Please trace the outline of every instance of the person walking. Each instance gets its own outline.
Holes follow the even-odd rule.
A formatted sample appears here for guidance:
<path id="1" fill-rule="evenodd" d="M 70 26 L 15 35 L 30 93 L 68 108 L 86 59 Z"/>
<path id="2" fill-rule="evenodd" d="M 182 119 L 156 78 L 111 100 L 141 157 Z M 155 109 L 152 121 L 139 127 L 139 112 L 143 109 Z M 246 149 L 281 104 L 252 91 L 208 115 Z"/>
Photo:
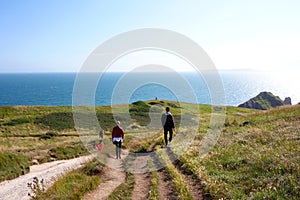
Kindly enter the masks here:
<path id="1" fill-rule="evenodd" d="M 170 108 L 168 107 L 166 107 L 165 111 L 166 111 L 162 116 L 161 120 L 163 128 L 164 128 L 164 138 L 166 147 L 168 145 L 168 141 L 171 142 L 172 140 L 173 135 L 173 131 L 175 128 L 174 120 L 173 116 L 170 111 Z M 169 134 L 169 140 L 168 137 L 168 132 Z"/>
<path id="2" fill-rule="evenodd" d="M 121 125 L 120 121 L 117 121 L 115 126 L 112 131 L 112 141 L 115 146 L 116 144 L 116 159 L 121 159 L 121 153 L 122 143 L 124 139 L 124 130 L 121 128 L 120 123 Z"/>

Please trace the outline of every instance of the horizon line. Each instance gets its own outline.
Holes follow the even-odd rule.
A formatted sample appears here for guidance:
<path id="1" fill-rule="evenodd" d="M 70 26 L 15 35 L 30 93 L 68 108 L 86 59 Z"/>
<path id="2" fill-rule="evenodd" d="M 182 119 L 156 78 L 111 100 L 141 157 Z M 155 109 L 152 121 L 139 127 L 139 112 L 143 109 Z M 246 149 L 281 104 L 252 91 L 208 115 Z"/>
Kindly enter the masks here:
<path id="1" fill-rule="evenodd" d="M 12 71 L 7 71 L 5 72 L 0 72 L 0 74 L 52 74 L 50 73 L 55 74 L 62 73 L 60 74 L 67 73 L 102 73 L 100 72 L 95 71 L 93 72 L 89 72 L 71 71 L 18 71 L 20 72 Z M 172 72 L 183 73 L 192 73 L 197 71 L 186 70 L 188 71 L 105 71 L 105 73 L 145 73 L 168 73 Z M 220 69 L 212 70 L 204 69 L 201 71 L 208 71 L 206 72 L 213 71 L 240 71 L 257 72 L 269 72 L 270 70 L 249 69 Z"/>

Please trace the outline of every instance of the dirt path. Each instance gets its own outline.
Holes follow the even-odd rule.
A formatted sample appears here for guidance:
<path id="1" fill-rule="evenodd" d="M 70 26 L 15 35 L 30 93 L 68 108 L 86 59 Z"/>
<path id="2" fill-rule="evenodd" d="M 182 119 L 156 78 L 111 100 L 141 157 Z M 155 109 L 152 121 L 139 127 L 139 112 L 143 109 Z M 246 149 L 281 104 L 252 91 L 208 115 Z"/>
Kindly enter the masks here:
<path id="1" fill-rule="evenodd" d="M 174 188 L 172 180 L 167 176 L 165 171 L 166 170 L 162 169 L 158 171 L 159 185 L 159 199 L 162 200 L 176 200 L 180 199 L 176 193 L 175 188 Z"/>
<path id="2" fill-rule="evenodd" d="M 83 200 L 98 200 L 107 199 L 107 198 L 121 183 L 125 182 L 125 174 L 123 164 L 123 160 L 127 157 L 128 153 L 128 152 L 123 150 L 122 153 L 122 159 L 115 159 L 115 158 L 112 154 L 107 157 L 106 160 L 107 161 L 106 166 L 103 170 L 103 172 L 101 176 L 101 182 L 99 186 L 94 190 L 84 196 Z"/>
<path id="3" fill-rule="evenodd" d="M 144 200 L 148 198 L 150 186 L 150 178 L 148 173 L 143 173 L 145 174 L 136 174 L 134 175 L 135 179 L 135 183 L 132 198 L 132 200 Z"/>
<path id="4" fill-rule="evenodd" d="M 107 198 L 119 185 L 125 181 L 125 173 L 116 169 L 106 167 L 103 169 L 103 173 L 101 177 L 101 183 L 96 189 L 89 193 L 84 196 L 83 200 L 98 200 L 107 199 Z"/>
<path id="5" fill-rule="evenodd" d="M 192 196 L 194 200 L 202 200 L 204 199 L 203 194 L 203 189 L 201 185 L 200 181 L 194 178 L 190 175 L 186 174 L 183 170 L 177 168 L 179 172 L 180 172 L 184 179 L 189 189 L 190 193 Z"/>
<path id="6" fill-rule="evenodd" d="M 58 176 L 71 170 L 81 167 L 83 163 L 86 163 L 94 157 L 93 155 L 88 155 L 90 156 L 85 156 L 73 159 L 67 160 L 62 160 L 36 165 L 30 167 L 30 171 L 28 174 L 24 175 L 12 180 L 5 181 L 0 183 L 0 200 L 13 200 L 11 199 L 25 200 L 30 199 L 27 193 L 32 191 L 27 187 L 27 183 L 31 183 L 34 177 L 36 177 L 40 180 L 44 179 L 47 188 L 53 184 L 53 179 Z"/>

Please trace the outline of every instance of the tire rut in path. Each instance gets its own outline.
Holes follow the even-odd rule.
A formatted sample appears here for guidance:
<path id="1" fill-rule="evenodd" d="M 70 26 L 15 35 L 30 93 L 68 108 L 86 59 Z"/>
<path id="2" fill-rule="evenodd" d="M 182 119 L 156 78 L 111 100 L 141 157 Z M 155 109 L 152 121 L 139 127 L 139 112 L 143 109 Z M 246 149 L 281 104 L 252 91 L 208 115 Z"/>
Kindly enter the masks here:
<path id="1" fill-rule="evenodd" d="M 187 186 L 188 186 L 190 193 L 192 196 L 194 200 L 204 200 L 203 189 L 202 185 L 201 185 L 200 181 L 192 177 L 192 175 L 189 175 L 185 172 L 176 166 L 176 167 L 178 171 L 184 179 Z"/>
<path id="2" fill-rule="evenodd" d="M 203 187 L 200 180 L 196 177 L 194 177 L 192 173 L 189 173 L 180 167 L 180 165 L 177 159 L 176 160 L 176 155 L 170 150 L 166 152 L 169 158 L 175 160 L 175 162 L 172 162 L 179 174 L 183 177 L 184 181 L 188 188 L 190 193 L 194 200 L 206 200 L 211 199 L 209 195 L 205 194 L 204 193 Z"/>
<path id="3" fill-rule="evenodd" d="M 193 174 L 188 174 L 185 170 L 181 168 L 177 159 L 177 156 L 173 153 L 171 149 L 169 149 L 165 152 L 167 152 L 167 156 L 168 156 L 170 160 L 173 160 L 172 165 L 176 168 L 177 172 L 181 175 L 190 193 L 194 200 L 200 200 L 207 199 L 211 199 L 209 195 L 204 195 L 203 187 L 202 186 L 201 182 L 198 178 L 194 177 L 193 178 Z M 203 198 L 206 197 L 208 198 Z"/>
<path id="4" fill-rule="evenodd" d="M 158 173 L 159 185 L 158 184 L 159 190 L 159 199 L 162 200 L 176 200 L 180 199 L 177 194 L 175 188 L 174 188 L 172 180 L 168 176 L 166 173 L 165 169 L 162 169 L 157 172 Z"/>
<path id="5" fill-rule="evenodd" d="M 113 169 L 108 167 L 106 167 L 103 169 L 103 173 L 101 176 L 101 181 L 100 185 L 97 186 L 97 188 L 84 196 L 83 200 L 98 200 L 107 199 L 110 194 L 122 183 L 125 182 L 125 173 L 117 169 Z"/>
<path id="6" fill-rule="evenodd" d="M 145 173 L 141 174 L 134 174 L 135 179 L 135 183 L 133 192 L 132 196 L 132 200 L 144 200 L 148 199 L 150 186 L 150 178 L 148 173 Z"/>

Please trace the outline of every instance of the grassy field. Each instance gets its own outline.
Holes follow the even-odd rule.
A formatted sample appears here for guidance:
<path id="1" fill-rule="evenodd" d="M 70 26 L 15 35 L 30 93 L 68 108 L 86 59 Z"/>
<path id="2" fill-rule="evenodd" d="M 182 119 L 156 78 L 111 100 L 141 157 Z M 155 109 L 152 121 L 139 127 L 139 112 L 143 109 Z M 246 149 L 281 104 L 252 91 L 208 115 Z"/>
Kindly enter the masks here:
<path id="1" fill-rule="evenodd" d="M 82 145 L 77 133 L 74 129 L 72 122 L 71 107 L 33 107 L 17 106 L 15 107 L 0 107 L 0 156 L 1 160 L 0 169 L 1 173 L 0 180 L 10 179 L 18 176 L 27 173 L 30 165 L 34 163 L 41 163 L 59 159 L 65 159 L 72 158 L 87 154 L 86 150 Z M 14 162 L 15 159 L 11 159 L 12 155 L 13 155 L 23 162 Z"/>
<path id="2" fill-rule="evenodd" d="M 152 101 L 142 102 L 138 101 L 130 105 L 120 105 L 120 109 L 129 112 L 134 124 L 119 116 L 125 126 L 126 133 L 124 147 L 133 152 L 145 152 L 162 148 L 163 144 L 162 131 L 149 138 L 141 140 L 138 136 L 145 134 L 152 135 L 151 130 L 147 127 L 151 122 L 149 111 L 155 114 L 154 109 L 162 109 L 166 106 L 170 106 L 175 117 L 177 128 L 180 124 L 180 120 L 184 117 L 192 121 L 199 120 L 200 125 L 192 145 L 179 159 L 179 166 L 184 170 L 198 177 L 205 189 L 214 199 L 300 199 L 300 105 L 286 106 L 264 111 L 232 107 L 226 107 L 226 118 L 222 133 L 217 143 L 207 156 L 199 158 L 199 147 L 203 138 L 210 126 L 212 107 L 208 105 L 196 105 L 185 103 L 162 101 Z M 58 159 L 65 159 L 87 154 L 74 127 L 71 107 L 19 107 L 0 107 L 0 179 L 3 180 L 12 178 L 28 172 L 28 166 L 35 162 L 40 163 Z M 115 125 L 111 107 L 96 107 L 97 116 L 101 126 L 105 130 L 107 135 L 111 135 L 109 130 Z M 119 190 L 132 186 L 132 176 L 128 173 L 128 181 Z M 155 173 L 152 178 L 155 187 Z M 169 164 L 170 172 L 174 171 Z M 190 131 L 185 127 L 184 131 Z M 174 173 L 174 177 L 180 177 Z"/>

